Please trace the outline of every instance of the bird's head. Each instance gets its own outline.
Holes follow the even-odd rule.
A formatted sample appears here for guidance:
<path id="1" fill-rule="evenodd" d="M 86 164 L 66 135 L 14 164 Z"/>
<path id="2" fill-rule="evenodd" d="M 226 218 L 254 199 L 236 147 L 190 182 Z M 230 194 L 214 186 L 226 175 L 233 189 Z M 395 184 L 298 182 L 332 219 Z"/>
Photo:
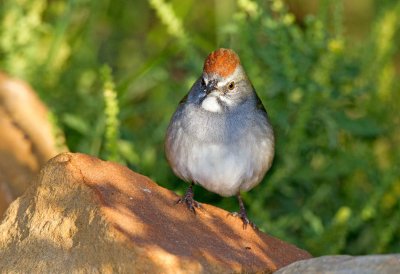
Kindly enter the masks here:
<path id="1" fill-rule="evenodd" d="M 204 63 L 203 72 L 200 82 L 202 99 L 201 102 L 201 106 L 205 109 L 212 112 L 223 112 L 224 110 L 232 108 L 238 105 L 249 97 L 253 91 L 251 84 L 241 65 L 239 57 L 233 50 L 221 48 L 209 54 Z"/>

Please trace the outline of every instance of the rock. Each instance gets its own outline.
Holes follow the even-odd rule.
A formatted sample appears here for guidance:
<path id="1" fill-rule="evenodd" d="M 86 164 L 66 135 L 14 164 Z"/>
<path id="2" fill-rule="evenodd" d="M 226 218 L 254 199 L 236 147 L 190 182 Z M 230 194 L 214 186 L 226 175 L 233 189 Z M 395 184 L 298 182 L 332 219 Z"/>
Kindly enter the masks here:
<path id="1" fill-rule="evenodd" d="M 355 256 L 342 255 L 332 256 L 326 256 L 299 261 L 291 264 L 274 273 L 276 274 L 303 273 L 311 274 L 322 273 L 328 273 L 332 274 L 336 273 L 355 274 L 374 274 L 379 273 L 392 274 L 396 274 L 400 273 L 400 254 L 392 254 L 390 255 L 377 255 Z"/>
<path id="2" fill-rule="evenodd" d="M 7 207 L 9 203 L 19 196 L 25 191 L 29 184 L 45 162 L 62 151 L 66 151 L 66 148 L 57 146 L 51 125 L 48 120 L 49 114 L 45 106 L 39 99 L 31 88 L 20 80 L 13 79 L 5 75 L 0 73 L 0 217 Z"/>
<path id="3" fill-rule="evenodd" d="M 249 227 L 244 231 L 240 218 L 229 216 L 224 210 L 205 204 L 194 215 L 182 204 L 175 204 L 178 196 L 172 192 L 159 186 L 148 178 L 115 163 L 107 162 L 82 154 L 64 153 L 50 160 L 41 171 L 39 177 L 25 193 L 10 205 L 0 226 L 0 272 L 34 273 L 193 273 L 272 272 L 295 261 L 312 257 L 307 252 Z"/>

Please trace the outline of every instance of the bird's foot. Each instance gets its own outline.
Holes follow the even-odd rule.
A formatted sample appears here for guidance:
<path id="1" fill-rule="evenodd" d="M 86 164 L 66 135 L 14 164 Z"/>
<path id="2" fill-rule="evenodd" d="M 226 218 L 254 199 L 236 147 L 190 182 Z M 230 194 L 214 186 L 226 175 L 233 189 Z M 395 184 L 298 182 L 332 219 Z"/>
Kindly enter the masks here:
<path id="1" fill-rule="evenodd" d="M 194 198 L 186 195 L 185 195 L 176 201 L 176 204 L 185 203 L 188 209 L 194 213 L 196 213 L 195 208 L 201 208 L 201 207 L 200 203 L 199 203 L 193 199 Z"/>
<path id="2" fill-rule="evenodd" d="M 186 192 L 184 196 L 182 196 L 178 201 L 177 199 L 176 204 L 185 203 L 188 209 L 194 213 L 196 213 L 195 207 L 196 208 L 201 208 L 201 204 L 194 200 L 194 195 L 192 187 L 192 185 L 191 185 Z"/>
<path id="3" fill-rule="evenodd" d="M 242 212 L 235 212 L 227 214 L 230 216 L 237 217 L 238 217 L 242 220 L 243 224 L 243 228 L 244 230 L 247 229 L 247 225 L 250 225 L 253 229 L 258 230 L 258 228 L 252 221 L 251 222 L 247 216 L 246 212 L 240 211 Z"/>
<path id="4" fill-rule="evenodd" d="M 251 222 L 247 216 L 247 215 L 240 193 L 238 193 L 237 196 L 240 210 L 239 213 L 236 212 L 229 214 L 236 217 L 238 217 L 242 220 L 243 224 L 243 229 L 245 230 L 247 227 L 247 225 L 250 225 L 253 229 L 258 230 L 257 226 L 252 222 Z"/>

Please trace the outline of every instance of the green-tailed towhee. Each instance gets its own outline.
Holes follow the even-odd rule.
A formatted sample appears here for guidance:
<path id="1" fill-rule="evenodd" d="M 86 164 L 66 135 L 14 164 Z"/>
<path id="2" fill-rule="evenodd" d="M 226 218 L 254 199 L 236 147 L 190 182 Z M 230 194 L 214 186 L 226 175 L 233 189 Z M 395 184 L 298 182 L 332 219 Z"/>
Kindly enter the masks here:
<path id="1" fill-rule="evenodd" d="M 240 63 L 239 57 L 233 50 L 221 48 L 209 54 L 204 64 L 202 76 L 196 81 L 189 92 L 181 101 L 171 120 L 166 134 L 165 147 L 167 159 L 175 174 L 185 181 L 190 182 L 190 186 L 186 193 L 178 202 L 184 202 L 193 213 L 199 205 L 193 198 L 193 184 L 198 184 L 210 191 L 226 197 L 237 195 L 240 207 L 239 215 L 243 222 L 244 229 L 250 223 L 241 198 L 240 193 L 251 189 L 259 183 L 271 165 L 274 155 L 274 134 L 265 109 Z"/>

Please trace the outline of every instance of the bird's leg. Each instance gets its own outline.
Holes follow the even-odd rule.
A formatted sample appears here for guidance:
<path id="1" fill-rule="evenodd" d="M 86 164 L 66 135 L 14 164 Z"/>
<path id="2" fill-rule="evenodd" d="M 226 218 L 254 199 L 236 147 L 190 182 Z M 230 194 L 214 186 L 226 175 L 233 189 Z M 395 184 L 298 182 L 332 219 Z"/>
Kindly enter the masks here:
<path id="1" fill-rule="evenodd" d="M 243 229 L 246 229 L 248 224 L 254 229 L 256 229 L 256 228 L 255 224 L 248 219 L 244 204 L 241 197 L 240 192 L 239 194 L 238 192 L 237 197 L 239 204 L 240 209 L 239 214 L 238 214 L 241 219 L 243 223 Z"/>
<path id="2" fill-rule="evenodd" d="M 194 195 L 193 188 L 193 183 L 191 183 L 184 196 L 183 196 L 175 203 L 185 203 L 189 210 L 196 214 L 195 209 L 196 208 L 201 208 L 200 203 L 199 203 L 193 199 Z"/>

